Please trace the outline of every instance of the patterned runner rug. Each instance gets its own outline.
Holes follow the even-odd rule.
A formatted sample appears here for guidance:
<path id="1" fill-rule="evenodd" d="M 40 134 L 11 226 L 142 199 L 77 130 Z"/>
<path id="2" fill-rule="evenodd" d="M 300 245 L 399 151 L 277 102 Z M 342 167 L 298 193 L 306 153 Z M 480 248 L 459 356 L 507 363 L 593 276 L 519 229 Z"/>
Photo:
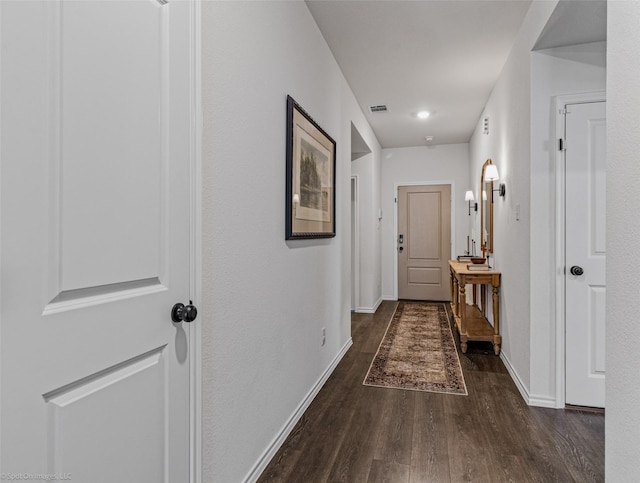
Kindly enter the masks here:
<path id="1" fill-rule="evenodd" d="M 448 316 L 444 303 L 403 301 L 399 303 L 373 360 L 363 384 L 372 386 L 434 392 L 463 395 L 467 395 L 467 391 Z"/>

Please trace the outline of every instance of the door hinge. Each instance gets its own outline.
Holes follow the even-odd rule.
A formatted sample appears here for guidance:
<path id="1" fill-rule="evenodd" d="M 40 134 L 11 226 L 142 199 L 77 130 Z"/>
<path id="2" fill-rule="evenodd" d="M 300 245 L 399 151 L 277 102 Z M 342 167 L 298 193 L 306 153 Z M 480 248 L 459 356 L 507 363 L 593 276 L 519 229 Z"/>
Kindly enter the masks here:
<path id="1" fill-rule="evenodd" d="M 397 198 L 394 198 L 394 203 L 397 203 Z"/>
<path id="2" fill-rule="evenodd" d="M 564 108 L 559 110 L 559 114 L 565 115 L 570 113 L 567 108 Z"/>
<path id="3" fill-rule="evenodd" d="M 559 144 L 559 150 L 562 151 L 566 151 L 567 147 L 567 141 L 561 138 L 557 141 L 559 141 L 558 146 Z"/>

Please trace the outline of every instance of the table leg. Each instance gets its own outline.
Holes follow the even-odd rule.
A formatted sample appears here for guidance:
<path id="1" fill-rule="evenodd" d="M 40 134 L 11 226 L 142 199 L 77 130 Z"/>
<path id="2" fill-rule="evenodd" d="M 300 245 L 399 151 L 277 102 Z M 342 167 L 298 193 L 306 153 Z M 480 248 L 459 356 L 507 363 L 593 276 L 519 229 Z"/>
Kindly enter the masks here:
<path id="1" fill-rule="evenodd" d="M 501 337 L 499 333 L 499 287 L 493 285 L 493 310 L 494 332 L 493 340 L 494 346 L 494 351 L 495 355 L 499 355 L 501 348 Z"/>
<path id="2" fill-rule="evenodd" d="M 459 300 L 459 290 L 458 292 L 459 287 L 458 282 L 456 278 L 453 279 L 454 293 L 454 302 L 455 300 L 454 306 L 455 304 L 453 311 L 454 315 L 459 315 L 459 309 L 460 305 Z"/>
<path id="3" fill-rule="evenodd" d="M 459 288 L 460 297 L 459 302 L 460 322 L 460 334 L 461 349 L 462 353 L 467 353 L 467 334 L 465 321 L 466 309 L 466 288 L 464 283 L 460 283 Z"/>
<path id="4" fill-rule="evenodd" d="M 453 272 L 450 272 L 450 294 L 452 309 L 452 310 L 455 315 L 455 302 L 454 283 L 454 277 L 455 279 Z"/>

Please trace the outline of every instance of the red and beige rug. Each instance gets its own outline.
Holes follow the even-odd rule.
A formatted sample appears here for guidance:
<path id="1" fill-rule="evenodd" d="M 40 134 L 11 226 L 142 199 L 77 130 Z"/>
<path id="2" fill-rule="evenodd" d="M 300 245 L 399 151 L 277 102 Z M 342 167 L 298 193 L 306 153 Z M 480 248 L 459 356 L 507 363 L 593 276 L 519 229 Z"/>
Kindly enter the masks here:
<path id="1" fill-rule="evenodd" d="M 463 395 L 468 395 L 448 316 L 444 303 L 401 301 L 398 305 L 365 378 L 363 385 L 382 387 Z"/>

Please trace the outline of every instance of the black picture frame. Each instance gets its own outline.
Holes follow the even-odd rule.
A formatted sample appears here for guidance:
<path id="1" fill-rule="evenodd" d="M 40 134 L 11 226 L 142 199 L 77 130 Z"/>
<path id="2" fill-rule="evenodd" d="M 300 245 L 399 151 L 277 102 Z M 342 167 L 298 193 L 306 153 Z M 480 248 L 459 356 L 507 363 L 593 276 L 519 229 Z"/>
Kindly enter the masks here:
<path id="1" fill-rule="evenodd" d="M 301 239 L 328 238 L 336 236 L 336 207 L 335 203 L 336 197 L 335 185 L 336 175 L 336 143 L 291 96 L 287 96 L 286 137 L 286 179 L 285 240 Z"/>

